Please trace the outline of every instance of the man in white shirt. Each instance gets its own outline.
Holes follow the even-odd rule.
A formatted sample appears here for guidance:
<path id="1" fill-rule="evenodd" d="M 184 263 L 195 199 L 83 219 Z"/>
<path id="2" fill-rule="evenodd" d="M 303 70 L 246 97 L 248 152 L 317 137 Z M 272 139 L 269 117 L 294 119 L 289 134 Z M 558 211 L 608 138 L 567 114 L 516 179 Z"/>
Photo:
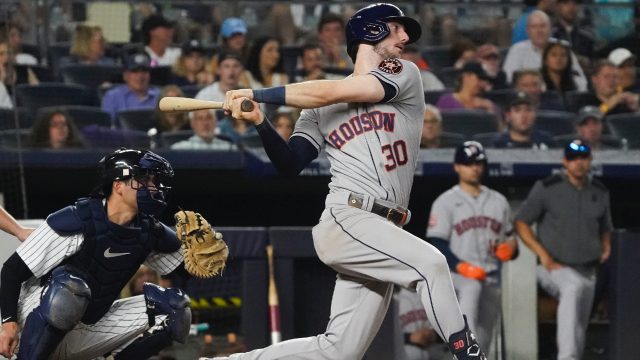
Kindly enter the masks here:
<path id="1" fill-rule="evenodd" d="M 161 15 L 154 14 L 146 18 L 143 23 L 142 28 L 145 44 L 145 52 L 150 56 L 152 67 L 161 66 L 170 66 L 174 64 L 181 54 L 181 48 L 170 47 L 173 40 L 174 31 L 173 24 Z"/>
<path id="2" fill-rule="evenodd" d="M 196 99 L 212 101 L 224 101 L 226 92 L 230 90 L 238 89 L 240 76 L 242 75 L 244 68 L 242 63 L 240 54 L 232 52 L 223 52 L 218 55 L 218 66 L 216 70 L 218 81 L 204 88 L 197 93 L 195 97 Z"/>
<path id="3" fill-rule="evenodd" d="M 195 134 L 188 139 L 176 143 L 171 146 L 171 149 L 176 150 L 235 150 L 236 146 L 230 142 L 217 138 L 216 137 L 217 120 L 214 110 L 206 109 L 192 112 L 189 113 L 191 127 Z"/>
<path id="4" fill-rule="evenodd" d="M 513 74 L 516 70 L 529 69 L 540 69 L 542 66 L 542 58 L 543 50 L 547 45 L 551 36 L 551 23 L 547 14 L 539 10 L 534 10 L 528 18 L 527 29 L 527 33 L 530 39 L 521 41 L 511 46 L 508 52 L 503 65 L 503 69 L 507 77 L 507 81 L 511 83 L 513 78 Z M 571 54 L 572 67 L 575 73 L 574 80 L 579 91 L 587 91 L 587 79 L 573 51 Z"/>

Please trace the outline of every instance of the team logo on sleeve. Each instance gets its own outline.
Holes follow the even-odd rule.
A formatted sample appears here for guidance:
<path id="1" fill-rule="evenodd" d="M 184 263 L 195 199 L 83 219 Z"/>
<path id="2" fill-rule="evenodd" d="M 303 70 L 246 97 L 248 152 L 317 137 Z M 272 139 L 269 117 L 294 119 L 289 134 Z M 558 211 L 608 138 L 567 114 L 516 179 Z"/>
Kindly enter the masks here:
<path id="1" fill-rule="evenodd" d="M 390 58 L 382 61 L 379 66 L 379 69 L 384 72 L 390 74 L 394 74 L 392 75 L 398 74 L 402 71 L 403 67 L 402 63 L 396 58 Z"/>

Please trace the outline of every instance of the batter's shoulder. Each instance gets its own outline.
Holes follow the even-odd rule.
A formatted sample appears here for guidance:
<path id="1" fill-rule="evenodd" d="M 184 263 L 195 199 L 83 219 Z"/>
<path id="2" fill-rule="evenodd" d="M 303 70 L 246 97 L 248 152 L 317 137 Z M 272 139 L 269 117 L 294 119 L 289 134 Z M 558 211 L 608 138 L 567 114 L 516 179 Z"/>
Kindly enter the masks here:
<path id="1" fill-rule="evenodd" d="M 560 183 L 564 180 L 560 174 L 556 174 L 546 178 L 541 181 L 543 186 L 545 187 L 549 187 Z"/>

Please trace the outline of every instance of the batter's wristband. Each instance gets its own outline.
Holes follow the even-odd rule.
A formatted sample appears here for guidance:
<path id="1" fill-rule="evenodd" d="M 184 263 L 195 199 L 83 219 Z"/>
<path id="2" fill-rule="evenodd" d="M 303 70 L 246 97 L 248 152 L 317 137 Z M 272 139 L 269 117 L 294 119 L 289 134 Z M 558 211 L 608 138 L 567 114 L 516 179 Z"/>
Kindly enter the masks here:
<path id="1" fill-rule="evenodd" d="M 253 100 L 259 103 L 264 103 L 276 105 L 286 105 L 285 98 L 285 86 L 276 86 L 278 87 L 273 87 L 261 89 L 253 89 Z"/>

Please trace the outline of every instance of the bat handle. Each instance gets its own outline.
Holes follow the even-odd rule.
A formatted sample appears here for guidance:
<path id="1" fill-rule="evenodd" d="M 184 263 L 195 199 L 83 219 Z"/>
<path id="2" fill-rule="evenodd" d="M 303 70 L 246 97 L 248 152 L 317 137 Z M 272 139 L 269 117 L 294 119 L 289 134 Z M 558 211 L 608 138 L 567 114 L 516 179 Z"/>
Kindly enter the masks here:
<path id="1" fill-rule="evenodd" d="M 252 101 L 248 99 L 246 99 L 242 101 L 241 106 L 241 110 L 244 112 L 250 112 L 254 110 L 254 106 Z"/>

